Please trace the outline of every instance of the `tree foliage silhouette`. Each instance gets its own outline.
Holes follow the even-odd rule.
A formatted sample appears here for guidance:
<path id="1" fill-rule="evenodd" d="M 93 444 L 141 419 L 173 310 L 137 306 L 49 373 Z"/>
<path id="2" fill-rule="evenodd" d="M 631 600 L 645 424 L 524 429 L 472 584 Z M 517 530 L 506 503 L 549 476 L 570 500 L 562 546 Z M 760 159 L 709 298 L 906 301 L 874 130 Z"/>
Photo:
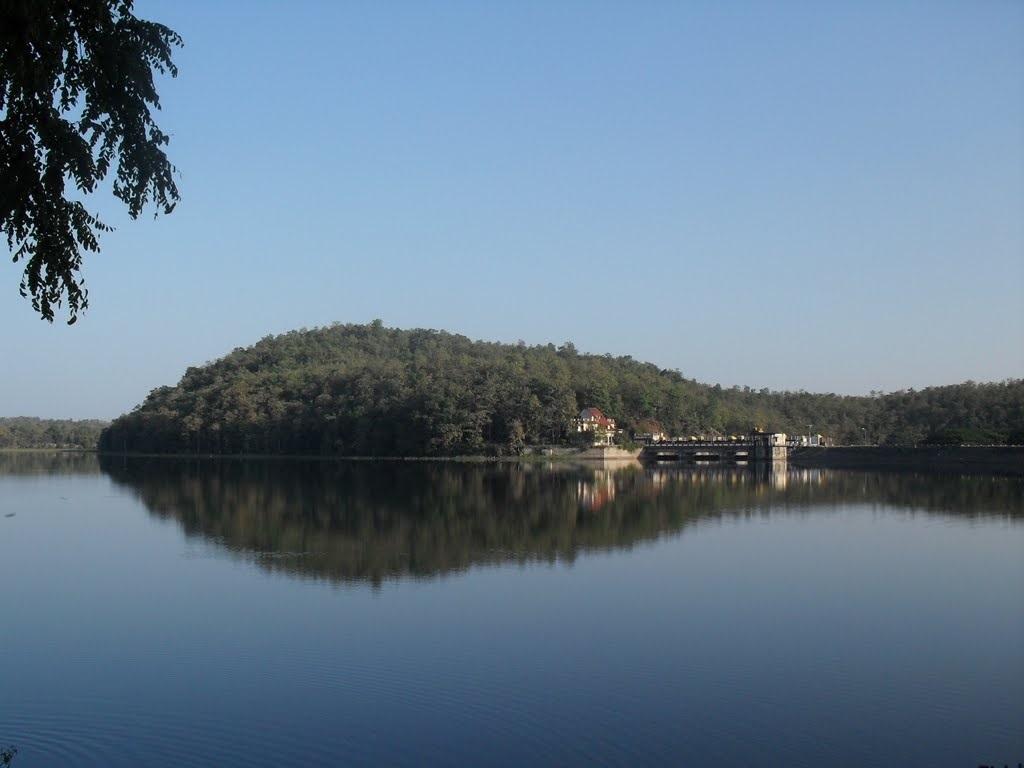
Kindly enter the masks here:
<path id="1" fill-rule="evenodd" d="M 25 262 L 20 291 L 44 320 L 53 321 L 55 309 L 66 299 L 70 325 L 89 304 L 81 272 L 83 250 L 99 251 L 98 233 L 111 230 L 77 198 L 90 194 L 114 170 L 113 194 L 125 203 L 132 218 L 137 218 L 149 202 L 169 214 L 179 199 L 173 168 L 163 149 L 170 139 L 154 122 L 152 110 L 161 108 L 154 82 L 155 73 L 177 75 L 170 53 L 183 42 L 177 33 L 165 26 L 134 17 L 132 0 L 0 0 L 0 224 L 15 262 Z"/>

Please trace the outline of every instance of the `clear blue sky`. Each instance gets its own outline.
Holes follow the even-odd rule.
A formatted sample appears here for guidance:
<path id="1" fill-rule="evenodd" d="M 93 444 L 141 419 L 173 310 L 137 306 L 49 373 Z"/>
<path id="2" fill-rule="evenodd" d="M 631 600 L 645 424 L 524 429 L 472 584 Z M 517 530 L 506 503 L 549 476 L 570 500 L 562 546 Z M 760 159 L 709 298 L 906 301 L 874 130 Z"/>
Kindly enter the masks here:
<path id="1" fill-rule="evenodd" d="M 179 78 L 162 82 L 160 126 L 173 137 L 168 153 L 180 172 L 181 203 L 171 216 L 130 221 L 108 194 L 89 204 L 117 228 L 84 263 L 91 307 L 75 326 L 40 322 L 17 291 L 21 265 L 0 265 L 1 415 L 110 418 L 134 408 L 155 386 L 175 384 L 185 370 L 275 333 L 339 321 L 441 329 L 495 342 L 574 343 L 581 351 L 633 356 L 707 383 L 856 394 L 1024 376 L 1024 2 L 777 2 L 420 1 L 394 2 L 136 0 L 136 15 L 170 25 L 184 37 Z"/>

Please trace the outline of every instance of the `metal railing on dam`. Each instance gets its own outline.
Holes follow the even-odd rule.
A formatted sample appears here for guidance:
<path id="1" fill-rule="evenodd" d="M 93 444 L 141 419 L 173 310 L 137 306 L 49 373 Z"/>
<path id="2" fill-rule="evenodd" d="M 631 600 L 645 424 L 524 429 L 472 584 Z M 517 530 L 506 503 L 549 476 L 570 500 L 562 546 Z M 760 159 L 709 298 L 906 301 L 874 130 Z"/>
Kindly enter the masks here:
<path id="1" fill-rule="evenodd" d="M 738 462 L 761 461 L 787 461 L 793 441 L 788 441 L 785 435 L 773 434 L 759 434 L 741 438 L 724 438 L 685 440 L 668 440 L 648 443 L 643 447 L 638 459 L 647 462 Z"/>

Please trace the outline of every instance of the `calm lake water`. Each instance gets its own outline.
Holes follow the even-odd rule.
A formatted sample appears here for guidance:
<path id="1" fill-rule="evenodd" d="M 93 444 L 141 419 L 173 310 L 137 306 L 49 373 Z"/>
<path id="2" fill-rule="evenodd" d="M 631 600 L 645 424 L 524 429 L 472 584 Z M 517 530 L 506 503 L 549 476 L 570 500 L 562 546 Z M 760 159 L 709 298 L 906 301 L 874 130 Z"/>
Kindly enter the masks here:
<path id="1" fill-rule="evenodd" d="M 596 766 L 974 766 L 1024 761 L 1024 484 L 1021 480 L 809 471 L 589 469 L 565 466 L 408 463 L 201 462 L 0 454 L 0 743 L 19 747 L 13 768 L 143 766 Z"/>

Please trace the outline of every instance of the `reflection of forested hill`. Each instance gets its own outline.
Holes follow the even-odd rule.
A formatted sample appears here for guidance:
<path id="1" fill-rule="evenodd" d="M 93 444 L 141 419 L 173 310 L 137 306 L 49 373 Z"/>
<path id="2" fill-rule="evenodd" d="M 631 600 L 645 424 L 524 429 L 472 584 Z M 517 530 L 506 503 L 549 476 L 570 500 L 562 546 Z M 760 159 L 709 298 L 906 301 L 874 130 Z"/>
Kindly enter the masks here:
<path id="1" fill-rule="evenodd" d="M 33 451 L 0 451 L 0 475 L 75 474 L 97 474 L 100 470 L 96 454 L 89 452 Z"/>
<path id="2" fill-rule="evenodd" d="M 377 583 L 395 575 L 431 576 L 476 565 L 509 562 L 572 560 L 578 552 L 625 547 L 681 531 L 691 522 L 710 516 L 789 512 L 838 501 L 883 503 L 953 514 L 1023 515 L 1019 479 L 950 479 L 802 471 L 758 474 L 751 470 L 607 470 L 529 465 L 404 462 L 280 462 L 200 461 L 104 458 L 102 467 L 116 483 L 132 489 L 154 514 L 179 520 L 187 532 L 253 556 L 269 568 L 333 580 L 365 580 Z"/>

